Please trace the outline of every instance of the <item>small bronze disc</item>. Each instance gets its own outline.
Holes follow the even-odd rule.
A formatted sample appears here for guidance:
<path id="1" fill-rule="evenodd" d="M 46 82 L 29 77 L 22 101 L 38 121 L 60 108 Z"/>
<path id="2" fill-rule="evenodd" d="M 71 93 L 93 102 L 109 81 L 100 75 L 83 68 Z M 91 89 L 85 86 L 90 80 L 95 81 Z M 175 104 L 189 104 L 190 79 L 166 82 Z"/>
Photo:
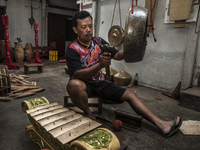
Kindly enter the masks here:
<path id="1" fill-rule="evenodd" d="M 123 42 L 123 36 L 124 32 L 122 28 L 120 26 L 116 25 L 115 25 L 111 27 L 108 34 L 108 38 L 109 42 L 112 46 L 116 47 L 120 46 Z"/>

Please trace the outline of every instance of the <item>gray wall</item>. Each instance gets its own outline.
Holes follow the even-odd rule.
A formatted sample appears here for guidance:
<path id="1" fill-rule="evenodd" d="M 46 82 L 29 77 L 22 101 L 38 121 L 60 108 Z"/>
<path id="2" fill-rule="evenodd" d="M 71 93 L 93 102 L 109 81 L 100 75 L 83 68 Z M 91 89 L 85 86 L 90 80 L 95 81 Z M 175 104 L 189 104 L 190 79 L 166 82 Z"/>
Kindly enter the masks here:
<path id="1" fill-rule="evenodd" d="M 165 4 L 166 0 L 159 0 L 154 25 L 157 42 L 154 41 L 151 33 L 147 39 L 148 43 L 143 61 L 135 63 L 127 63 L 124 61 L 112 61 L 112 68 L 118 71 L 124 70 L 130 74 L 133 78 L 137 72 L 139 76 L 139 84 L 156 89 L 172 92 L 180 80 L 182 83 L 182 90 L 190 86 L 190 84 L 197 85 L 197 80 L 200 73 L 200 46 L 199 35 L 195 33 L 195 23 L 188 23 L 185 28 L 175 29 L 173 24 L 164 24 L 165 8 Z M 14 46 L 14 42 L 17 37 L 21 37 L 24 47 L 27 42 L 35 45 L 34 35 L 35 37 L 34 28 L 30 24 L 28 20 L 31 16 L 31 12 L 30 5 L 30 0 L 7 0 L 9 1 L 0 0 L 0 6 L 7 6 L 7 13 L 9 17 L 9 35 L 12 46 Z M 115 0 L 94 0 L 92 5 L 86 6 L 85 4 L 84 8 L 90 9 L 95 21 L 95 35 L 103 37 L 106 40 L 108 40 L 108 32 L 110 28 Z M 41 0 L 34 0 L 33 3 L 34 10 L 33 11 L 33 16 L 39 25 L 39 45 L 45 45 L 48 36 L 46 31 L 47 29 L 47 12 L 62 14 L 74 15 L 73 11 L 62 10 L 55 8 L 44 7 L 40 1 Z M 128 10 L 131 5 L 131 0 L 121 0 L 121 5 L 122 27 L 124 30 L 125 26 L 125 21 Z M 55 5 L 59 5 L 72 7 L 76 7 L 76 0 L 56 0 L 58 1 L 51 0 L 49 4 Z M 117 6 L 115 12 L 113 25 L 120 25 L 118 5 Z M 139 0 L 138 5 L 144 7 L 145 3 L 145 0 Z M 119 49 L 123 49 L 123 44 L 117 48 Z"/>
<path id="2" fill-rule="evenodd" d="M 31 7 L 30 9 L 31 4 L 29 0 L 8 0 L 7 3 L 7 7 L 6 12 L 8 16 L 9 22 L 9 39 L 13 47 L 14 47 L 14 42 L 17 37 L 19 37 L 23 40 L 22 41 L 24 47 L 26 43 L 31 43 L 35 45 L 35 39 L 34 24 L 31 29 L 31 26 L 28 20 L 30 17 L 31 19 Z M 35 1 L 32 2 L 33 6 L 33 17 L 38 24 L 39 26 L 39 30 L 38 34 L 39 42 L 38 44 L 41 44 L 41 40 L 40 42 L 41 36 L 41 3 L 39 2 L 33 2 Z"/>
<path id="3" fill-rule="evenodd" d="M 21 37 L 24 48 L 26 44 L 27 43 L 32 43 L 33 47 L 35 44 L 35 37 L 34 24 L 31 29 L 31 26 L 28 20 L 30 17 L 31 19 L 31 1 L 29 0 L 8 0 L 7 2 L 4 0 L 0 0 L 0 6 L 5 6 L 7 7 L 6 12 L 8 16 L 9 20 L 9 39 L 13 47 L 14 47 L 14 42 L 17 37 Z M 45 46 L 47 43 L 47 28 L 48 16 L 48 12 L 60 14 L 70 15 L 72 16 L 74 15 L 74 11 L 70 9 L 77 9 L 76 1 L 74 0 L 50 0 L 50 5 L 59 6 L 66 8 L 68 8 L 71 10 L 67 10 L 56 8 L 51 8 L 43 4 L 46 3 L 46 0 L 32 0 L 33 12 L 33 17 L 38 24 L 39 25 L 38 38 L 38 45 L 41 46 Z"/>
<path id="4" fill-rule="evenodd" d="M 195 59 L 196 61 L 196 68 L 199 68 L 200 64 L 199 59 L 199 49 L 196 56 L 196 49 L 195 45 L 198 40 L 198 35 L 195 35 L 193 28 L 195 27 L 195 23 L 188 23 L 185 28 L 174 28 L 174 24 L 164 24 L 165 8 L 165 0 L 159 0 L 156 13 L 154 25 L 155 29 L 155 35 L 158 42 L 154 42 L 151 32 L 147 39 L 148 43 L 143 61 L 135 63 L 127 63 L 124 61 L 113 61 L 111 67 L 119 71 L 124 70 L 134 77 L 137 72 L 139 76 L 139 84 L 161 90 L 172 92 L 180 80 L 182 83 L 182 89 L 189 87 L 192 82 L 194 67 Z M 97 5 L 97 23 L 96 30 L 97 36 L 101 36 L 106 40 L 108 40 L 108 32 L 111 26 L 111 22 L 112 18 L 115 0 L 98 0 Z M 125 21 L 128 10 L 131 5 L 131 1 L 121 1 L 122 28 L 125 29 Z M 113 24 L 120 25 L 118 4 L 115 11 L 114 22 Z M 145 0 L 140 0 L 138 4 L 143 7 L 145 6 Z M 119 49 L 123 49 L 123 44 L 117 48 Z M 196 74 L 199 74 L 199 70 L 196 69 Z M 197 83 L 193 81 L 193 86 Z"/>

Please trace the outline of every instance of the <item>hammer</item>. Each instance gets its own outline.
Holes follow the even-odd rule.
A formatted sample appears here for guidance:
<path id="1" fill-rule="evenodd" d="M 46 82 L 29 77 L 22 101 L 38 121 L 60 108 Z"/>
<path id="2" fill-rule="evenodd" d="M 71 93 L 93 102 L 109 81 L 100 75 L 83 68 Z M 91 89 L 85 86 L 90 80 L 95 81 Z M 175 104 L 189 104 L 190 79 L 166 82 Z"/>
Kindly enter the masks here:
<path id="1" fill-rule="evenodd" d="M 107 45 L 109 44 L 103 44 L 105 45 L 101 45 L 100 47 L 103 53 L 104 52 L 109 52 L 110 53 L 116 49 L 112 46 Z M 104 69 L 106 69 L 106 77 L 105 75 L 106 80 L 112 81 L 111 80 L 110 71 L 110 67 L 108 66 Z"/>

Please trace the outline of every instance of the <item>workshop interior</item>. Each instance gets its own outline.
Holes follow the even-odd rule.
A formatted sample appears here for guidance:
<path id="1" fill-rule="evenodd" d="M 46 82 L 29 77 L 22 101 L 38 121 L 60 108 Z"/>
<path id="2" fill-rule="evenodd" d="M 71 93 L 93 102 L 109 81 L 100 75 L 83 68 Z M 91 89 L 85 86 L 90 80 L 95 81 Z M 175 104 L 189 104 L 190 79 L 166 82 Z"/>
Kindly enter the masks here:
<path id="1" fill-rule="evenodd" d="M 197 150 L 200 146 L 200 55 L 199 20 L 200 0 L 195 0 L 0 0 L 0 121 L 0 149 L 9 150 L 92 150 L 122 150 L 155 149 L 184 150 L 188 149 Z M 140 115 L 132 111 L 131 107 L 126 103 L 114 103 L 108 99 L 104 99 L 99 96 L 92 96 L 88 98 L 88 105 L 94 115 L 92 119 L 84 116 L 83 111 L 76 106 L 72 101 L 65 87 L 70 79 L 69 69 L 66 63 L 66 49 L 72 42 L 78 38 L 73 29 L 72 20 L 74 15 L 80 11 L 86 11 L 91 14 L 93 26 L 93 36 L 102 38 L 110 44 L 99 47 L 104 51 L 110 52 L 115 49 L 124 51 L 124 61 L 111 60 L 111 65 L 101 69 L 105 79 L 119 86 L 134 91 L 141 100 L 154 113 L 160 118 L 170 120 L 179 115 L 183 121 L 178 131 L 170 138 L 163 138 L 157 129 Z"/>

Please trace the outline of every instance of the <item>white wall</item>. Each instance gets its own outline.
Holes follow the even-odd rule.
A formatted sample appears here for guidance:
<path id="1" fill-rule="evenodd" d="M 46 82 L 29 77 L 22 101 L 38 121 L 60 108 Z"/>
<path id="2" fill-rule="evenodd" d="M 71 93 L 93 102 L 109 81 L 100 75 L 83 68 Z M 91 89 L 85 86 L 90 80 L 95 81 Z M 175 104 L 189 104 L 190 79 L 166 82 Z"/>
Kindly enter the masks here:
<path id="1" fill-rule="evenodd" d="M 188 87 L 190 83 L 197 86 L 197 80 L 200 73 L 200 41 L 194 31 L 195 25 L 191 23 L 186 25 L 186 28 L 174 28 L 173 24 L 164 24 L 165 8 L 165 4 L 166 0 L 159 0 L 154 25 L 157 42 L 154 41 L 151 33 L 147 39 L 148 43 L 144 58 L 141 62 L 133 63 L 127 63 L 124 61 L 112 61 L 111 67 L 119 71 L 124 70 L 133 76 L 138 72 L 139 78 L 139 84 L 161 90 L 172 92 L 180 81 L 184 84 L 184 88 Z M 21 37 L 24 47 L 26 43 L 31 43 L 35 46 L 35 36 L 34 27 L 31 28 L 31 26 L 28 20 L 31 16 L 31 12 L 30 5 L 30 0 L 7 0 L 9 1 L 0 0 L 0 6 L 7 6 L 6 10 L 9 18 L 9 38 L 12 45 L 14 47 L 14 42 L 17 37 Z M 111 22 L 112 18 L 115 0 L 96 0 L 92 11 L 93 16 L 96 21 L 95 32 L 96 36 L 100 36 L 108 41 L 108 32 L 111 26 Z M 43 44 L 46 36 L 48 35 L 40 35 L 48 33 L 41 31 L 42 20 L 42 3 L 38 0 L 33 0 L 33 16 L 35 20 L 39 25 L 39 45 L 41 45 L 43 36 Z M 131 5 L 131 0 L 121 0 L 122 29 L 125 29 L 125 21 L 128 10 Z M 72 12 L 46 7 L 46 14 L 49 12 L 63 14 L 73 14 Z M 120 25 L 118 4 L 117 3 L 113 25 Z M 144 7 L 145 5 L 145 0 L 138 0 L 138 5 Z M 119 49 L 123 49 L 123 44 L 117 48 Z M 198 47 L 197 52 L 195 46 L 198 42 Z M 43 28 L 47 30 L 47 23 Z M 56 1 L 54 5 L 59 5 Z M 64 3 L 64 0 L 59 0 Z M 47 21 L 47 14 L 46 17 L 46 23 Z M 189 80 L 193 77 L 192 81 Z"/>
<path id="2" fill-rule="evenodd" d="M 32 29 L 28 19 L 31 18 L 31 4 L 29 0 L 8 0 L 7 3 L 7 7 L 6 12 L 8 16 L 9 20 L 9 39 L 11 43 L 11 44 L 14 48 L 14 42 L 17 37 L 20 37 L 22 40 L 23 45 L 25 48 L 25 44 L 28 43 L 32 43 L 33 47 L 35 44 L 35 37 L 34 24 L 32 25 Z M 32 3 L 33 7 L 33 17 L 38 24 L 39 25 L 38 38 L 39 41 L 38 42 L 39 46 L 41 43 L 41 19 L 41 4 L 42 3 L 33 1 Z"/>
<path id="3" fill-rule="evenodd" d="M 154 42 L 151 32 L 149 37 L 147 39 L 148 43 L 143 61 L 135 63 L 127 63 L 124 61 L 112 61 L 111 67 L 119 71 L 124 70 L 130 74 L 134 77 L 137 72 L 139 76 L 139 84 L 142 85 L 171 92 L 174 90 L 178 83 L 178 82 L 183 80 L 184 70 L 185 66 L 184 65 L 185 55 L 189 38 L 189 24 L 186 25 L 186 28 L 174 28 L 174 24 L 164 24 L 165 10 L 165 1 L 159 0 L 156 13 L 154 25 L 155 29 L 154 31 L 157 41 L 158 42 Z M 97 22 L 96 31 L 97 35 L 102 37 L 108 41 L 108 32 L 111 26 L 111 23 L 113 12 L 115 0 L 98 0 L 97 18 Z M 122 28 L 125 29 L 125 21 L 128 10 L 131 5 L 131 1 L 121 1 Z M 115 24 L 120 25 L 118 3 L 115 10 L 114 22 L 113 25 Z M 145 0 L 139 0 L 139 6 L 145 7 Z M 119 48 L 119 49 L 123 49 L 123 43 Z M 192 73 L 188 76 L 192 78 Z"/>
<path id="4" fill-rule="evenodd" d="M 200 37 L 198 41 L 197 53 L 196 58 L 196 62 L 194 68 L 193 83 L 193 85 L 198 85 L 200 83 Z M 199 80 L 199 83 L 198 82 Z"/>
<path id="5" fill-rule="evenodd" d="M 0 6 L 6 6 L 6 1 L 2 0 L 0 0 Z"/>
<path id="6" fill-rule="evenodd" d="M 14 48 L 14 42 L 17 37 L 19 37 L 22 39 L 23 47 L 25 47 L 26 43 L 32 43 L 33 46 L 35 46 L 35 37 L 34 24 L 33 24 L 31 29 L 31 25 L 29 22 L 29 18 L 31 18 L 31 1 L 29 0 L 8 0 L 6 3 L 4 0 L 0 0 L 0 5 L 2 6 L 6 6 L 6 12 L 8 16 L 9 20 L 9 39 L 11 43 L 11 44 Z M 45 46 L 47 43 L 47 22 L 48 12 L 60 14 L 71 15 L 72 17 L 75 11 L 59 9 L 57 8 L 44 7 L 44 5 L 42 5 L 42 1 L 46 2 L 46 0 L 41 0 L 43 1 L 37 0 L 32 0 L 33 12 L 33 17 L 38 24 L 39 28 L 38 35 L 38 45 L 41 46 Z M 53 5 L 60 6 L 68 8 L 77 9 L 76 1 L 72 0 L 58 0 L 55 2 L 54 0 L 50 0 L 50 4 Z"/>

